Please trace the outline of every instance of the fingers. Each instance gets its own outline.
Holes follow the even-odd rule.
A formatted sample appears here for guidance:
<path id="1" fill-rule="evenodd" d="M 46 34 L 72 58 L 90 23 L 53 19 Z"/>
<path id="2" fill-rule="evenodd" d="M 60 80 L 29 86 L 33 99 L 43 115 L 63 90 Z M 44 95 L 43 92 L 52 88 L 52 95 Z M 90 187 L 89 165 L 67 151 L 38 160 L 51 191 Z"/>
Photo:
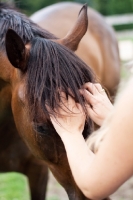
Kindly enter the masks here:
<path id="1" fill-rule="evenodd" d="M 103 96 L 107 96 L 106 92 L 105 91 L 102 87 L 101 84 L 97 83 L 91 83 L 89 82 L 83 85 L 83 89 L 85 89 L 89 91 L 92 95 L 97 96 L 102 95 Z"/>
<path id="2" fill-rule="evenodd" d="M 88 115 L 95 123 L 95 113 L 92 108 L 88 105 L 87 104 L 87 109 Z"/>
<path id="3" fill-rule="evenodd" d="M 85 99 L 86 100 L 88 104 L 92 105 L 95 104 L 95 99 L 94 95 L 89 92 L 89 91 L 85 89 L 81 89 L 80 91 L 80 95 L 81 93 Z"/>
<path id="4" fill-rule="evenodd" d="M 83 88 L 89 91 L 91 94 L 96 95 L 100 93 L 101 94 L 104 92 L 105 93 L 104 89 L 102 87 L 99 83 L 93 83 L 87 82 L 89 83 L 84 84 Z"/>
<path id="5" fill-rule="evenodd" d="M 111 110 L 112 112 L 113 106 L 110 101 L 106 94 L 107 93 L 103 90 L 101 85 L 97 83 L 96 84 L 90 83 L 86 83 L 83 87 L 83 89 L 80 89 L 80 92 L 83 96 L 89 105 L 86 105 L 87 110 L 88 114 L 90 117 L 96 124 L 101 125 L 106 117 Z"/>
<path id="6" fill-rule="evenodd" d="M 86 82 L 83 86 L 83 88 L 87 90 L 92 94 L 93 94 L 93 95 L 97 93 L 97 88 L 94 86 L 95 85 L 89 82 L 87 84 Z"/>
<path id="7" fill-rule="evenodd" d="M 100 93 L 105 93 L 105 91 L 99 83 L 97 83 L 93 85 L 98 89 L 96 90 Z"/>
<path id="8" fill-rule="evenodd" d="M 105 95 L 105 92 L 101 85 L 98 83 L 96 83 L 94 84 L 89 82 L 83 85 L 83 89 L 80 89 L 80 93 L 83 95 L 87 102 L 88 103 L 92 106 L 96 104 L 99 100 L 100 99 L 102 98 L 102 95 Z"/>
<path id="9" fill-rule="evenodd" d="M 74 116 L 75 114 L 79 114 L 84 113 L 82 106 L 78 103 L 75 102 L 74 98 L 68 95 L 68 98 L 64 92 L 60 92 L 60 106 L 56 112 L 58 116 L 59 117 L 68 116 L 72 115 L 70 116 Z"/>

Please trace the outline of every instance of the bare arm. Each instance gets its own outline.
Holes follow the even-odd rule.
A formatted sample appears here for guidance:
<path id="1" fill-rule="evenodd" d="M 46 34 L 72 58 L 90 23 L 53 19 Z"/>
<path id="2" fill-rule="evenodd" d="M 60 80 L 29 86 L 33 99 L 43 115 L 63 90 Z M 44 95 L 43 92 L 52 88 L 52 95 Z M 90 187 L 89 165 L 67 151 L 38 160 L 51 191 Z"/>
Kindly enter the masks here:
<path id="1" fill-rule="evenodd" d="M 61 137 L 66 149 L 67 154 L 69 163 L 75 180 L 77 184 L 84 194 L 90 199 L 99 200 L 111 194 L 124 182 L 133 174 L 133 121 L 132 123 L 133 115 L 133 80 L 130 87 L 130 83 L 128 86 L 121 96 L 121 97 L 115 107 L 115 110 L 108 128 L 106 136 L 96 155 L 89 151 L 81 133 L 82 129 L 81 120 L 83 125 L 85 120 L 80 114 L 74 116 L 71 124 L 70 116 L 66 116 L 65 119 L 69 119 L 69 126 L 66 125 L 65 121 L 60 118 L 59 121 L 62 126 L 59 126 L 59 124 L 51 118 L 55 128 Z M 79 127 L 77 122 L 81 122 L 80 123 Z M 65 129 L 62 127 L 66 126 Z"/>

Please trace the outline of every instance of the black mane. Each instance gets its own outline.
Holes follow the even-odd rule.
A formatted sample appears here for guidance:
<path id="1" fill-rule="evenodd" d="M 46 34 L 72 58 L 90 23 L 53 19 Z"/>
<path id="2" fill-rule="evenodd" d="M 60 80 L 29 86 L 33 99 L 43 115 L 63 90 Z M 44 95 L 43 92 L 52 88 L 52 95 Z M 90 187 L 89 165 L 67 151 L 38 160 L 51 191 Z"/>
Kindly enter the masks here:
<path id="1" fill-rule="evenodd" d="M 3 49 L 5 49 L 5 34 L 9 28 L 10 28 L 17 32 L 17 33 L 23 40 L 25 44 L 29 42 L 33 37 L 42 37 L 48 39 L 54 39 L 56 38 L 54 35 L 43 29 L 33 22 L 25 15 L 17 11 L 18 10 L 14 7 L 5 3 L 0 3 L 0 47 Z"/>
<path id="2" fill-rule="evenodd" d="M 75 54 L 70 50 L 64 46 L 47 39 L 38 38 L 34 38 L 31 42 L 31 47 L 28 65 L 27 66 L 27 87 L 26 85 L 27 92 L 29 108 L 32 119 L 36 124 L 40 124 L 47 120 L 48 121 L 50 117 L 48 116 L 51 114 L 55 116 L 59 109 L 61 104 L 61 95 L 60 91 L 63 91 L 66 95 L 66 97 L 71 96 L 78 102 L 82 105 L 85 111 L 85 103 L 84 99 L 80 96 L 79 90 L 85 82 L 94 82 L 94 76 L 91 69 Z M 91 127 L 89 119 L 88 120 L 89 131 Z"/>
<path id="3" fill-rule="evenodd" d="M 84 99 L 80 96 L 79 90 L 85 82 L 94 82 L 94 76 L 91 69 L 78 57 L 70 50 L 67 48 L 50 40 L 51 39 L 57 39 L 54 35 L 45 30 L 41 28 L 30 20 L 27 16 L 19 12 L 14 8 L 5 4 L 0 3 L 0 49 L 5 51 L 5 34 L 9 28 L 14 30 L 22 39 L 25 44 L 30 42 L 31 48 L 29 58 L 27 65 L 26 78 L 26 92 L 28 104 L 29 108 L 28 108 L 30 116 L 32 119 L 36 127 L 41 127 L 41 130 L 50 123 L 49 116 L 52 113 L 55 117 L 61 104 L 60 91 L 63 91 L 68 98 L 68 94 L 73 97 L 76 101 L 80 103 L 86 112 Z M 84 134 L 85 138 L 91 131 L 92 123 L 89 117 L 85 127 Z M 52 125 L 49 126 L 52 127 Z"/>

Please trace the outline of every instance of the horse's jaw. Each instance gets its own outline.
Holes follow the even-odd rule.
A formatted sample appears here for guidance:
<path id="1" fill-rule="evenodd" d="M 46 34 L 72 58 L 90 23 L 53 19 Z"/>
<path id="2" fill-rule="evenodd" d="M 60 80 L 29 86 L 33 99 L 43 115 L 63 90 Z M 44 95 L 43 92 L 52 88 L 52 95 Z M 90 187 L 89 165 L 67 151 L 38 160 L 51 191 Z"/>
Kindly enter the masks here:
<path id="1" fill-rule="evenodd" d="M 44 157 L 43 158 L 47 164 L 50 170 L 58 182 L 62 185 L 66 192 L 69 198 L 69 200 L 89 200 L 88 198 L 84 196 L 84 195 L 78 187 L 75 182 L 71 171 L 69 165 L 65 149 L 64 145 L 61 139 L 53 127 L 47 124 L 45 124 L 45 126 L 36 128 L 38 132 L 37 134 L 36 141 L 40 142 L 37 144 L 40 146 L 42 146 L 43 155 Z M 111 199 L 107 198 L 103 200 L 109 200 Z M 45 148 L 44 145 L 44 144 L 46 144 Z"/>

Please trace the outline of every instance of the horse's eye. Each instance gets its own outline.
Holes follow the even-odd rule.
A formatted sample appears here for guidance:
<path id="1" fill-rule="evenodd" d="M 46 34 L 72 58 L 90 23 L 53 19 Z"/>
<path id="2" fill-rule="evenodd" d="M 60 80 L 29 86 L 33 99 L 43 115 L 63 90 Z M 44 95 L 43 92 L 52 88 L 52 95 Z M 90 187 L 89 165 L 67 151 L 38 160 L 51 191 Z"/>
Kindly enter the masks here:
<path id="1" fill-rule="evenodd" d="M 56 132 L 53 126 L 51 127 L 50 128 L 49 123 L 44 124 L 40 125 L 39 125 L 35 123 L 34 126 L 35 131 L 36 131 L 41 134 L 46 135 L 50 135 L 48 136 L 53 135 L 55 135 L 55 131 Z"/>
<path id="2" fill-rule="evenodd" d="M 36 125 L 35 127 L 34 125 L 35 130 L 40 133 L 44 134 L 48 134 L 49 130 L 48 132 L 48 127 L 46 126 L 40 126 Z"/>

